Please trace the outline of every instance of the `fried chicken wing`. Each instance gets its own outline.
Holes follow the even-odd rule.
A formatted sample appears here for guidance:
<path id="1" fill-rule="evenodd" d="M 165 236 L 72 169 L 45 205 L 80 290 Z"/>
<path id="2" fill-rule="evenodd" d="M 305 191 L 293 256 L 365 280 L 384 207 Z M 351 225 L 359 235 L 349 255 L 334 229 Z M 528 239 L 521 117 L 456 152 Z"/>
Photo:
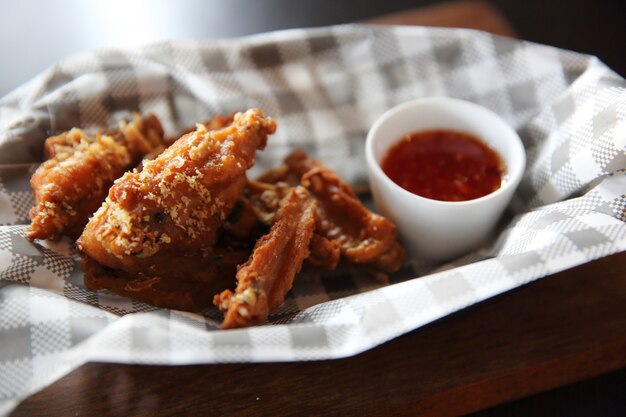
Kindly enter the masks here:
<path id="1" fill-rule="evenodd" d="M 356 263 L 370 263 L 389 249 L 395 240 L 395 227 L 383 217 L 373 213 L 366 209 L 352 193 L 343 189 L 341 180 L 331 171 L 323 167 L 317 167 L 306 173 L 302 178 L 301 183 L 315 195 L 319 202 L 318 219 L 316 231 L 323 236 L 339 244 L 342 254 L 348 261 Z"/>
<path id="2" fill-rule="evenodd" d="M 387 273 L 395 272 L 401 265 L 404 260 L 404 250 L 397 240 L 395 226 L 384 217 L 373 213 L 363 206 L 349 185 L 347 184 L 332 171 L 319 162 L 311 159 L 303 151 L 295 151 L 286 158 L 284 166 L 271 170 L 260 177 L 258 181 L 265 181 L 276 184 L 285 183 L 291 185 L 299 184 L 307 188 L 318 202 L 315 233 L 320 237 L 313 240 L 312 255 L 312 264 L 318 264 L 328 269 L 333 269 L 337 262 L 332 256 L 336 251 L 337 244 L 342 257 L 352 263 L 365 264 Z M 322 238 L 330 242 L 325 242 Z"/>
<path id="3" fill-rule="evenodd" d="M 104 200 L 113 181 L 138 163 L 141 158 L 163 144 L 163 130 L 157 118 L 151 115 L 144 119 L 135 113 L 132 121 L 121 121 L 119 130 L 90 137 L 82 130 L 75 128 L 69 131 L 47 139 L 44 145 L 44 154 L 47 159 L 36 171 L 31 179 L 31 185 L 35 195 L 36 205 L 30 210 L 31 224 L 27 235 L 29 239 L 57 239 L 64 233 L 74 238 L 78 237 L 87 223 L 89 216 L 94 213 Z"/>
<path id="4" fill-rule="evenodd" d="M 246 182 L 245 171 L 253 165 L 256 150 L 264 148 L 268 134 L 275 132 L 276 123 L 256 108 L 235 115 L 232 124 L 220 130 L 209 130 L 200 123 L 196 130 L 183 136 L 155 159 L 147 162 L 141 172 L 128 172 L 113 185 L 106 200 L 90 220 L 77 243 L 83 254 L 105 267 L 137 273 L 155 265 L 159 268 L 191 254 L 202 256 L 211 251 L 218 235 L 218 230 L 234 206 Z"/>
<path id="5" fill-rule="evenodd" d="M 237 285 L 235 293 L 227 290 L 216 296 L 214 302 L 226 315 L 221 328 L 238 328 L 265 321 L 270 313 L 275 311 L 284 300 L 285 295 L 291 287 L 295 276 L 300 269 L 304 260 L 308 255 L 308 249 L 315 225 L 316 202 L 305 188 L 299 186 L 291 189 L 281 201 L 280 206 L 269 232 L 258 240 L 250 259 L 237 272 Z"/>

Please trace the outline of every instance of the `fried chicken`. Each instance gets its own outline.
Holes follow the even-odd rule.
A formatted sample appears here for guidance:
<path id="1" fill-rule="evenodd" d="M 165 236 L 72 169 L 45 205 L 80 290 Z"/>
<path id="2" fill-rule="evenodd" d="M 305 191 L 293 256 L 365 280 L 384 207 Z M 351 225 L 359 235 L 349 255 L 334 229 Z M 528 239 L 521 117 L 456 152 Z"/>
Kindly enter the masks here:
<path id="1" fill-rule="evenodd" d="M 216 296 L 214 302 L 226 314 L 221 328 L 232 328 L 243 327 L 265 321 L 270 313 L 276 311 L 291 287 L 295 276 L 301 268 L 303 262 L 309 253 L 308 248 L 315 225 L 316 202 L 303 187 L 298 186 L 291 189 L 281 202 L 269 233 L 259 239 L 249 260 L 237 272 L 237 285 L 235 293 L 227 290 Z"/>
<path id="2" fill-rule="evenodd" d="M 395 226 L 384 217 L 373 213 L 363 206 L 346 184 L 333 172 L 321 166 L 308 171 L 301 179 L 301 184 L 311 191 L 319 203 L 318 207 L 316 227 L 316 233 L 338 244 L 342 255 L 347 261 L 358 264 L 370 264 L 378 268 L 383 267 L 384 272 L 394 272 L 399 268 L 404 257 L 401 253 L 398 257 L 386 253 L 390 250 L 394 252 L 401 250 L 401 246 L 397 245 Z M 394 258 L 398 263 L 389 262 L 378 263 L 378 259 L 384 255 Z"/>
<path id="3" fill-rule="evenodd" d="M 250 251 L 227 248 L 215 248 L 211 253 L 204 256 L 199 256 L 195 254 L 177 259 L 168 264 L 164 263 L 148 268 L 144 271 L 131 273 L 120 269 L 112 269 L 104 266 L 87 257 L 83 258 L 81 266 L 85 273 L 84 280 L 86 287 L 93 291 L 108 289 L 118 294 L 159 307 L 188 311 L 201 311 L 211 305 L 215 294 L 232 285 L 233 280 L 237 270 L 237 266 L 245 262 L 249 258 Z"/>
<path id="4" fill-rule="evenodd" d="M 332 171 L 319 162 L 311 159 L 303 151 L 295 151 L 286 158 L 283 166 L 269 171 L 262 175 L 258 181 L 279 184 L 284 183 L 293 186 L 300 184 L 309 190 L 318 203 L 315 233 L 316 237 L 312 241 L 311 254 L 311 263 L 332 270 L 337 263 L 337 246 L 342 257 L 352 263 L 366 265 L 389 274 L 398 270 L 404 260 L 404 250 L 397 240 L 395 226 L 384 217 L 373 213 L 363 206 L 351 188 Z"/>
<path id="5" fill-rule="evenodd" d="M 75 128 L 69 131 L 47 139 L 44 145 L 44 154 L 47 159 L 36 171 L 31 179 L 31 186 L 35 193 L 36 205 L 30 210 L 31 224 L 27 235 L 29 239 L 57 239 L 64 233 L 73 238 L 78 237 L 86 224 L 90 215 L 94 213 L 104 200 L 113 181 L 129 169 L 135 166 L 143 156 L 163 145 L 163 130 L 157 118 L 151 115 L 144 119 L 135 113 L 132 121 L 122 121 L 118 131 L 99 133 L 94 137 L 90 137 L 83 130 Z"/>
<path id="6" fill-rule="evenodd" d="M 113 185 L 106 200 L 90 220 L 77 243 L 83 256 L 108 269 L 123 271 L 126 278 L 149 271 L 150 277 L 164 277 L 172 265 L 179 265 L 194 257 L 208 262 L 215 253 L 215 246 L 221 226 L 235 205 L 246 182 L 245 171 L 253 165 L 256 150 L 264 148 L 268 135 L 275 131 L 276 123 L 256 108 L 235 115 L 232 124 L 220 130 L 209 130 L 200 123 L 194 132 L 184 135 L 155 159 L 145 163 L 142 172 L 128 172 Z"/>
<path id="7" fill-rule="evenodd" d="M 335 241 L 329 239 L 317 233 L 314 233 L 309 246 L 310 253 L 306 260 L 308 264 L 316 268 L 332 271 L 336 268 L 340 260 L 341 254 L 341 246 Z"/>
<path id="8" fill-rule="evenodd" d="M 395 228 L 390 222 L 365 208 L 348 185 L 329 169 L 300 152 L 291 153 L 283 166 L 267 172 L 258 181 L 248 181 L 246 171 L 253 165 L 256 150 L 265 148 L 268 135 L 274 133 L 277 124 L 257 109 L 201 123 L 152 160 L 145 160 L 141 169 L 126 173 L 113 184 L 105 201 L 89 221 L 78 241 L 87 288 L 94 290 L 104 289 L 157 306 L 198 312 L 213 304 L 226 314 L 221 328 L 235 328 L 261 323 L 280 306 L 304 263 L 331 271 L 341 259 L 387 273 L 396 272 L 404 258 L 404 251 L 396 239 Z M 50 142 L 48 153 L 54 157 L 61 155 L 66 142 L 72 146 L 75 137 Z M 222 290 L 236 281 L 235 290 Z"/>

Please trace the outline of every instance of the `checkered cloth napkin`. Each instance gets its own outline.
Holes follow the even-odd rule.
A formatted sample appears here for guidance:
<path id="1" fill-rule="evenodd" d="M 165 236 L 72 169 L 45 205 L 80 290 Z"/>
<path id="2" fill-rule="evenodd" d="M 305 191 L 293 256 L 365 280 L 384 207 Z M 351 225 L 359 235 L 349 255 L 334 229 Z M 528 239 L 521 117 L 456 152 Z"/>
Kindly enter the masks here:
<path id="1" fill-rule="evenodd" d="M 231 40 L 166 42 L 130 50 L 101 50 L 76 56 L 58 64 L 0 100 L 0 302 L 0 412 L 7 412 L 21 399 L 87 361 L 164 364 L 309 360 L 338 358 L 356 354 L 462 308 L 547 275 L 626 249 L 626 82 L 594 57 L 474 31 L 409 27 L 349 26 L 304 30 L 292 30 Z M 497 112 L 519 132 L 527 150 L 528 166 L 515 199 L 491 242 L 473 253 L 446 265 L 409 263 L 386 284 L 349 267 L 321 277 L 301 273 L 285 303 L 266 325 L 233 331 L 219 331 L 217 310 L 204 316 L 155 308 L 105 292 L 86 291 L 71 241 L 30 243 L 25 236 L 29 208 L 34 204 L 28 179 L 41 158 L 43 141 L 49 134 L 76 126 L 95 129 L 110 127 L 132 110 L 157 113 L 170 135 L 211 116 L 258 106 L 277 119 L 280 128 L 257 158 L 257 171 L 278 163 L 293 148 L 302 148 L 353 184 L 366 182 L 363 139 L 375 118 L 396 104 L 422 96 L 451 96 L 476 102 Z"/>

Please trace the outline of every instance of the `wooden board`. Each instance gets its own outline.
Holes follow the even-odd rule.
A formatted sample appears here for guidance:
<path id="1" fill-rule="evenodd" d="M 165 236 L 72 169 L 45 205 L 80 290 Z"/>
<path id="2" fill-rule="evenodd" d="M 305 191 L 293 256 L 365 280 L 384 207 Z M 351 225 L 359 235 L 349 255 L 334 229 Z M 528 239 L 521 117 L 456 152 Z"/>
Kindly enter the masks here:
<path id="1" fill-rule="evenodd" d="M 504 36 L 515 37 L 515 30 L 500 12 L 488 2 L 479 0 L 465 0 L 438 4 L 413 10 L 395 13 L 368 20 L 365 23 L 401 25 L 417 25 L 456 28 L 464 28 L 481 30 Z"/>

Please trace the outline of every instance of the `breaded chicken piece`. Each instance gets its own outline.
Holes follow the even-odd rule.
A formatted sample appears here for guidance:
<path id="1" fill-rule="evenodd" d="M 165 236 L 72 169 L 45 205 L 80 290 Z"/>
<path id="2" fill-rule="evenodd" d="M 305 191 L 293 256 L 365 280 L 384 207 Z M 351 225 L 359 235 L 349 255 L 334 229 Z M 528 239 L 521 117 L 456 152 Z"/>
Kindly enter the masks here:
<path id="1" fill-rule="evenodd" d="M 301 184 L 305 187 L 314 195 L 318 202 L 316 233 L 329 240 L 338 244 L 343 258 L 352 263 L 369 265 L 384 272 L 391 273 L 399 269 L 404 259 L 404 252 L 401 245 L 397 242 L 395 226 L 383 216 L 371 212 L 360 202 L 349 188 L 336 174 L 325 167 L 319 166 L 307 172 L 301 179 Z"/>
<path id="2" fill-rule="evenodd" d="M 352 263 L 366 265 L 387 273 L 392 273 L 399 269 L 405 257 L 404 250 L 397 240 L 395 226 L 385 218 L 368 210 L 359 200 L 349 185 L 320 162 L 310 159 L 303 151 L 295 151 L 286 158 L 283 166 L 271 170 L 262 175 L 257 181 L 261 182 L 279 184 L 283 183 L 292 186 L 301 185 L 309 190 L 318 203 L 316 218 L 315 238 L 312 240 L 310 261 L 313 265 L 327 269 L 333 269 L 338 261 L 337 250 L 339 250 L 342 258 Z"/>
<path id="3" fill-rule="evenodd" d="M 236 114 L 231 125 L 219 130 L 209 130 L 200 123 L 196 130 L 183 136 L 156 158 L 145 163 L 142 172 L 128 172 L 113 185 L 106 200 L 90 220 L 77 243 L 82 254 L 105 267 L 137 273 L 152 267 L 157 271 L 191 254 L 209 255 L 218 237 L 218 230 L 235 204 L 246 182 L 245 172 L 253 165 L 256 149 L 263 149 L 267 141 L 267 136 L 275 131 L 276 123 L 256 108 Z"/>
<path id="4" fill-rule="evenodd" d="M 144 271 L 131 273 L 123 270 L 104 267 L 88 257 L 82 260 L 81 266 L 85 274 L 84 278 L 85 286 L 90 290 L 95 291 L 103 289 L 108 289 L 119 295 L 127 297 L 159 307 L 188 311 L 201 311 L 213 305 L 213 298 L 214 294 L 232 285 L 238 266 L 246 261 L 250 255 L 250 251 L 227 248 L 217 248 L 213 251 L 204 255 L 196 253 L 176 259 L 172 259 L 170 263 L 161 263 Z"/>
<path id="5" fill-rule="evenodd" d="M 221 328 L 236 328 L 264 322 L 270 313 L 277 310 L 292 285 L 295 275 L 300 271 L 303 261 L 308 255 L 308 249 L 315 225 L 315 217 L 316 203 L 307 190 L 299 186 L 291 189 L 282 200 L 269 232 L 258 240 L 250 259 L 237 271 L 237 285 L 235 293 L 227 290 L 215 296 L 214 304 L 226 313 Z"/>
<path id="6" fill-rule="evenodd" d="M 44 153 L 47 159 L 36 171 L 31 179 L 31 185 L 35 195 L 36 205 L 30 211 L 31 223 L 28 233 L 28 239 L 57 239 L 64 233 L 75 239 L 80 235 L 89 218 L 103 202 L 113 181 L 128 170 L 134 167 L 143 156 L 163 145 L 163 130 L 157 118 L 151 115 L 145 118 L 135 114 L 132 121 L 121 121 L 119 130 L 104 134 L 99 133 L 94 137 L 90 137 L 82 130 L 75 128 L 69 131 L 47 139 L 44 145 Z"/>

